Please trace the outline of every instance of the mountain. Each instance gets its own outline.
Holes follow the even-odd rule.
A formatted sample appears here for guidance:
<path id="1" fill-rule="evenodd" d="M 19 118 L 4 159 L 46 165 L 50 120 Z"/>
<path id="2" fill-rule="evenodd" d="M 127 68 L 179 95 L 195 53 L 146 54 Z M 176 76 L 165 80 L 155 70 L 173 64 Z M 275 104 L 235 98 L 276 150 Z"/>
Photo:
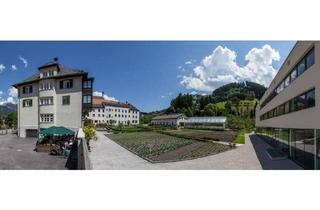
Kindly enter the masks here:
<path id="1" fill-rule="evenodd" d="M 12 112 L 16 112 L 17 110 L 17 105 L 15 104 L 9 103 L 4 104 L 0 105 L 0 117 L 6 116 L 7 115 Z"/>

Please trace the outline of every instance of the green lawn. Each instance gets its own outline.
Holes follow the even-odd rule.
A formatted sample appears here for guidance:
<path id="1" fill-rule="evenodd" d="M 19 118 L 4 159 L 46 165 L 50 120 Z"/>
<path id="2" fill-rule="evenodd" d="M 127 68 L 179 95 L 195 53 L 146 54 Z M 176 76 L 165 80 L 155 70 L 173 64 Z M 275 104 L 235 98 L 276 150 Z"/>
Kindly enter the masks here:
<path id="1" fill-rule="evenodd" d="M 239 131 L 239 132 L 234 142 L 234 143 L 241 144 L 245 144 L 245 135 L 246 131 L 244 130 L 243 130 Z"/>

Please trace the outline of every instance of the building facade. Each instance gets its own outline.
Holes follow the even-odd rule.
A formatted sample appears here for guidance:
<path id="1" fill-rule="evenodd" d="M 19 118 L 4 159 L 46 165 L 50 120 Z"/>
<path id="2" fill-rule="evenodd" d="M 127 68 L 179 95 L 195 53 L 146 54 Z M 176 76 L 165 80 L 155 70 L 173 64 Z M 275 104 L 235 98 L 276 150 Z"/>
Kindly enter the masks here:
<path id="1" fill-rule="evenodd" d="M 125 103 L 107 100 L 106 100 L 102 97 L 98 96 L 94 96 L 93 99 L 93 106 L 91 110 L 88 115 L 88 119 L 92 120 L 94 124 L 100 124 L 117 125 L 121 124 L 126 125 L 138 125 L 140 122 L 140 111 L 130 103 L 126 102 Z"/>
<path id="2" fill-rule="evenodd" d="M 13 85 L 18 91 L 18 133 L 19 137 L 37 137 L 39 130 L 54 126 L 62 126 L 77 131 L 82 125 L 83 117 L 88 113 L 92 106 L 92 102 L 93 78 L 89 78 L 87 72 L 81 70 L 69 68 L 58 63 L 58 59 L 54 59 L 54 60 L 38 68 L 38 72 L 21 82 Z"/>
<path id="3" fill-rule="evenodd" d="M 282 66 L 258 104 L 256 108 L 256 122 L 257 132 L 270 140 L 270 141 L 290 158 L 306 169 L 320 169 L 320 163 L 319 159 L 320 155 L 320 63 L 320 42 L 316 41 L 298 41 L 284 62 Z"/>
<path id="4" fill-rule="evenodd" d="M 184 127 L 189 128 L 212 129 L 215 130 L 224 130 L 226 127 L 227 121 L 227 117 L 222 116 L 214 117 L 210 116 L 212 117 L 191 117 L 185 120 Z"/>
<path id="5" fill-rule="evenodd" d="M 181 114 L 177 113 L 179 114 L 174 114 L 162 115 L 154 117 L 151 122 L 152 125 L 171 126 L 184 126 L 184 123 L 187 117 L 183 114 Z"/>

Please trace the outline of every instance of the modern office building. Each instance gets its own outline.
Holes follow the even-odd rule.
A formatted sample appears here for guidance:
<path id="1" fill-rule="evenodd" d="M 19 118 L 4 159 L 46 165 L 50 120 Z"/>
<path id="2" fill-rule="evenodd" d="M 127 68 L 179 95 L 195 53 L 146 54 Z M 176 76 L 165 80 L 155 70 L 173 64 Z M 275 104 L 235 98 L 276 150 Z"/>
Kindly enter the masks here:
<path id="1" fill-rule="evenodd" d="M 124 125 L 136 125 L 140 123 L 140 113 L 138 109 L 134 106 L 131 104 L 127 102 L 124 103 L 116 101 L 107 100 L 105 99 L 101 96 L 94 96 L 93 99 L 93 105 L 92 109 L 89 113 L 87 118 L 92 120 L 94 124 L 100 124 L 119 125 L 120 123 Z"/>
<path id="2" fill-rule="evenodd" d="M 320 167 L 320 71 L 320 42 L 316 41 L 298 41 L 284 62 L 282 66 L 258 104 L 256 108 L 256 120 L 257 132 L 261 134 L 286 154 L 294 161 L 306 169 L 319 169 Z"/>
<path id="3" fill-rule="evenodd" d="M 76 131 L 81 127 L 84 116 L 88 113 L 92 106 L 92 97 L 93 83 L 94 79 L 88 77 L 88 73 L 82 70 L 70 68 L 59 64 L 57 57 L 55 59 L 42 66 L 40 66 L 35 74 L 21 82 L 13 85 L 18 91 L 18 133 L 19 137 L 37 137 L 39 130 L 54 126 L 63 126 Z"/>

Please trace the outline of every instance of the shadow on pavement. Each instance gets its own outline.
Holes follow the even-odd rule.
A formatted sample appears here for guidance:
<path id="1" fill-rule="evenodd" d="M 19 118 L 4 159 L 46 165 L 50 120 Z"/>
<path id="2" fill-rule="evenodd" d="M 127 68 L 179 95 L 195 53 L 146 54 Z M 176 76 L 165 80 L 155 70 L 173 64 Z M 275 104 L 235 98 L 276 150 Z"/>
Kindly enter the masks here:
<path id="1" fill-rule="evenodd" d="M 273 148 L 268 144 L 263 140 L 263 139 L 258 136 L 253 134 L 249 136 L 250 140 L 252 144 L 258 159 L 261 165 L 264 170 L 303 170 L 303 168 L 302 168 L 289 159 L 279 160 L 272 160 L 268 155 L 266 151 L 269 148 Z"/>

